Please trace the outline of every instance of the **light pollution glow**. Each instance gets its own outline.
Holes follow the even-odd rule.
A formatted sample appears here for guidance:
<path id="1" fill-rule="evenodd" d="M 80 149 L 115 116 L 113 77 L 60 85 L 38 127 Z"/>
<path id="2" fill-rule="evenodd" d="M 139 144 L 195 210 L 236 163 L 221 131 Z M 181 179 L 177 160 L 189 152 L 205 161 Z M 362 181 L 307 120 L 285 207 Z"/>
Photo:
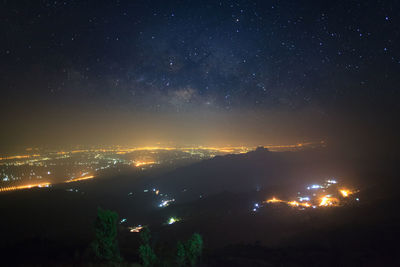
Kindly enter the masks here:
<path id="1" fill-rule="evenodd" d="M 85 110 L 80 112 L 71 110 L 61 111 L 56 116 L 47 118 L 52 112 L 37 114 L 32 118 L 28 119 L 21 117 L 19 121 L 24 121 L 23 127 L 31 129 L 15 137 L 10 137 L 9 144 L 3 145 L 10 148 L 12 141 L 19 147 L 25 145 L 31 148 L 43 146 L 52 147 L 69 147 L 79 144 L 94 146 L 98 144 L 117 145 L 121 144 L 131 147 L 139 147 L 154 146 L 154 144 L 165 144 L 164 148 L 171 147 L 189 147 L 202 145 L 208 147 L 240 146 L 255 147 L 259 145 L 279 149 L 282 144 L 294 147 L 305 141 L 326 140 L 327 135 L 319 132 L 310 125 L 310 117 L 316 118 L 321 115 L 313 111 L 307 110 L 293 114 L 288 111 L 271 111 L 261 114 L 254 111 L 240 110 L 232 112 L 214 112 L 208 111 L 166 114 L 143 112 L 133 113 L 114 109 L 112 113 L 102 110 Z M 50 131 L 45 131 L 47 125 L 54 125 Z M 85 129 L 85 131 L 75 131 L 71 129 Z M 12 121 L 17 122 L 18 118 Z"/>

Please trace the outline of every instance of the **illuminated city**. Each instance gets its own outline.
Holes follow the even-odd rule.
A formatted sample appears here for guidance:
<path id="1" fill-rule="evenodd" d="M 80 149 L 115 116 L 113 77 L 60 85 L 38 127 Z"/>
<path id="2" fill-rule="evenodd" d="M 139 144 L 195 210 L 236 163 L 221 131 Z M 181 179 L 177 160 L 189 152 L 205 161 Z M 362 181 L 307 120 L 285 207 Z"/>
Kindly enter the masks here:
<path id="1" fill-rule="evenodd" d="M 112 169 L 121 171 L 121 169 L 128 169 L 132 166 L 144 170 L 149 167 L 167 164 L 173 164 L 173 161 L 186 160 L 184 159 L 197 160 L 208 159 L 218 155 L 247 153 L 253 147 L 232 147 L 228 146 L 220 147 L 162 147 L 158 146 L 150 147 L 127 148 L 118 146 L 110 148 L 82 149 L 74 149 L 70 151 L 50 151 L 40 150 L 41 154 L 36 154 L 40 149 L 33 150 L 29 147 L 25 152 L 35 152 L 35 154 L 30 154 L 4 157 L 0 158 L 0 192 L 22 189 L 27 189 L 39 186 L 30 185 L 24 185 L 26 183 L 46 181 L 47 185 L 66 182 L 65 183 L 82 181 L 95 178 L 105 170 Z M 323 145 L 323 143 L 311 143 L 288 145 L 273 145 L 267 146 L 271 151 L 290 150 L 300 150 L 310 147 L 317 147 Z"/>

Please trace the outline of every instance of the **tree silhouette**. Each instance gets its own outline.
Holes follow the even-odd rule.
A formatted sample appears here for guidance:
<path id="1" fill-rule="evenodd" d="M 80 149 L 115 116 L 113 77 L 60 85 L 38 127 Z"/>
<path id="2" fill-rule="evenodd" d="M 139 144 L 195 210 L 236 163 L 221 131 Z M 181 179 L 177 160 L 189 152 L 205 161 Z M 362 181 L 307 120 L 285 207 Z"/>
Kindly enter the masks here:
<path id="1" fill-rule="evenodd" d="M 186 262 L 186 253 L 184 244 L 182 242 L 178 241 L 177 246 L 176 262 L 177 266 L 185 266 Z"/>
<path id="2" fill-rule="evenodd" d="M 150 232 L 149 228 L 146 226 L 144 226 L 140 232 L 140 237 L 142 241 L 142 244 L 150 244 L 151 233 Z"/>
<path id="3" fill-rule="evenodd" d="M 142 262 L 143 266 L 147 267 L 148 266 L 155 266 L 157 262 L 157 258 L 155 253 L 153 249 L 150 244 L 151 235 L 150 231 L 148 227 L 144 227 L 140 233 L 140 236 L 142 240 L 142 243 L 139 248 L 139 255 Z"/>
<path id="4" fill-rule="evenodd" d="M 94 226 L 95 238 L 91 245 L 91 247 L 97 259 L 102 261 L 113 262 L 117 262 L 121 261 L 121 257 L 120 257 L 117 239 L 117 227 L 118 213 L 108 210 L 104 210 L 99 207 L 98 209 L 97 216 Z"/>
<path id="5" fill-rule="evenodd" d="M 141 259 L 142 263 L 142 265 L 146 267 L 149 266 L 155 266 L 156 262 L 157 262 L 157 258 L 153 250 L 149 244 L 141 244 L 139 248 L 139 255 Z"/>
<path id="6" fill-rule="evenodd" d="M 177 266 L 185 266 L 188 264 L 191 266 L 195 266 L 200 257 L 202 253 L 203 245 L 203 241 L 201 235 L 197 233 L 194 233 L 189 240 L 188 240 L 183 244 L 180 240 L 177 244 L 176 254 L 176 258 L 175 261 Z"/>
<path id="7" fill-rule="evenodd" d="M 186 246 L 186 256 L 190 265 L 195 266 L 202 253 L 203 247 L 203 241 L 201 235 L 197 233 L 194 233 L 191 238 L 187 241 Z"/>

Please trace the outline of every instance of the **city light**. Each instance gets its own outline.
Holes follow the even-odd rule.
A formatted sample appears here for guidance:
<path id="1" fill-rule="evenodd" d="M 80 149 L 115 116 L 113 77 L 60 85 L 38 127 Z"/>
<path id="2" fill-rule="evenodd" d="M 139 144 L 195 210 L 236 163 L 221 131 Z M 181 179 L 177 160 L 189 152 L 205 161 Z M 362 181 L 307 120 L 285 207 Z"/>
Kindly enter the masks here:
<path id="1" fill-rule="evenodd" d="M 291 206 L 298 207 L 299 205 L 300 204 L 296 201 L 291 201 L 286 203 Z"/>
<path id="2" fill-rule="evenodd" d="M 170 203 L 175 201 L 175 199 L 172 199 L 168 200 L 162 200 L 162 201 L 159 205 L 159 207 L 166 207 L 170 205 Z"/>
<path id="3" fill-rule="evenodd" d="M 180 219 L 175 217 L 171 217 L 167 220 L 167 224 L 170 225 L 180 221 Z"/>
<path id="4" fill-rule="evenodd" d="M 26 151 L 40 151 L 40 153 L 30 154 L 26 153 L 19 155 L 4 156 L 0 157 L 0 192 L 36 187 L 34 186 L 26 186 L 22 184 L 36 184 L 32 181 L 37 179 L 37 184 L 43 183 L 43 178 L 51 178 L 51 184 L 78 182 L 100 177 L 105 170 L 112 169 L 117 172 L 123 171 L 125 166 L 127 168 L 132 165 L 142 170 L 147 166 L 151 166 L 155 164 L 171 164 L 171 159 L 159 155 L 157 151 L 179 151 L 184 153 L 173 160 L 186 159 L 189 157 L 194 157 L 199 160 L 215 157 L 217 155 L 246 153 L 254 149 L 254 147 L 224 145 L 226 146 L 193 146 L 175 147 L 158 145 L 156 146 L 128 147 L 114 146 L 99 148 L 84 148 L 79 147 L 69 150 L 61 150 L 57 151 L 35 148 L 36 149 L 27 148 Z M 274 151 L 278 151 L 282 149 L 292 149 L 304 148 L 314 143 L 304 144 L 280 145 L 265 145 L 264 147 Z M 155 195 L 161 195 L 160 191 L 156 190 Z M 133 156 L 125 156 L 131 152 Z M 63 177 L 70 177 L 64 180 Z M 144 153 L 151 153 L 147 155 Z"/>
<path id="5" fill-rule="evenodd" d="M 339 200 L 336 198 L 327 196 L 323 196 L 325 197 L 322 197 L 320 202 L 319 205 L 320 206 L 335 206 L 339 204 Z"/>
<path id="6" fill-rule="evenodd" d="M 131 227 L 127 228 L 131 231 L 130 232 L 136 233 L 140 232 L 143 228 L 143 226 L 141 225 L 137 225 L 139 226 Z"/>
<path id="7" fill-rule="evenodd" d="M 137 161 L 133 164 L 137 167 L 140 167 L 141 166 L 154 164 L 157 162 L 151 161 Z"/>
<path id="8" fill-rule="evenodd" d="M 267 200 L 267 203 L 271 203 L 284 202 L 283 200 L 278 199 L 274 197 L 271 199 Z"/>
<path id="9" fill-rule="evenodd" d="M 91 175 L 90 176 L 86 176 L 75 178 L 65 181 L 67 183 L 80 181 L 85 180 L 91 179 L 95 177 L 96 176 Z"/>
<path id="10" fill-rule="evenodd" d="M 343 197 L 347 197 L 354 192 L 351 191 L 346 189 L 341 189 L 340 192 L 341 193 Z"/>
<path id="11" fill-rule="evenodd" d="M 21 159 L 24 159 L 34 157 L 40 157 L 40 155 L 39 154 L 36 154 L 32 155 L 21 155 L 6 157 L 0 157 L 0 161 L 5 160 Z"/>
<path id="12" fill-rule="evenodd" d="M 37 184 L 33 184 L 21 186 L 14 186 L 2 188 L 0 188 L 0 192 L 14 191 L 15 190 L 29 189 L 37 187 L 40 188 L 44 187 L 48 187 L 52 184 L 48 183 L 41 183 Z"/>
<path id="13" fill-rule="evenodd" d="M 278 199 L 274 197 L 266 201 L 266 203 L 284 203 L 292 207 L 307 208 L 311 207 L 316 208 L 317 206 L 322 207 L 333 207 L 342 205 L 348 202 L 340 202 L 339 196 L 342 196 L 346 198 L 358 191 L 351 191 L 347 189 L 340 189 L 340 190 L 335 187 L 329 188 L 329 185 L 335 184 L 339 183 L 336 180 L 330 179 L 325 182 L 323 186 L 316 184 L 311 185 L 306 187 L 307 190 L 313 190 L 314 192 L 311 197 L 307 196 L 297 197 L 298 201 L 294 200 L 290 201 L 286 201 Z M 360 199 L 355 198 L 356 202 Z M 299 191 L 298 194 L 302 194 Z"/>

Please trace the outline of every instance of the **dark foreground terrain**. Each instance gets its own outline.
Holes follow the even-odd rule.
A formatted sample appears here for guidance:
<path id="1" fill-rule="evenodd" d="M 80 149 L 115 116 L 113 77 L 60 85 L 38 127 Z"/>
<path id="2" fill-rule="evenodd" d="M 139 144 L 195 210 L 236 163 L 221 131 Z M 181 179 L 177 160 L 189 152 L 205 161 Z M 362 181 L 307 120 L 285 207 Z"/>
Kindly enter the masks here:
<path id="1" fill-rule="evenodd" d="M 172 266 L 177 241 L 186 239 L 196 231 L 204 238 L 204 250 L 200 265 L 209 266 L 395 266 L 399 264 L 400 214 L 396 165 L 389 160 L 375 161 L 363 157 L 347 158 L 322 151 L 275 153 L 260 149 L 249 154 L 220 157 L 154 175 L 136 176 L 125 175 L 42 189 L 5 193 L 0 195 L 1 218 L 0 222 L 1 252 L 2 263 L 9 265 L 86 265 L 95 263 L 90 252 L 89 245 L 93 238 L 93 224 L 98 206 L 116 211 L 127 221 L 118 225 L 118 240 L 124 266 L 139 262 L 138 252 L 139 234 L 129 232 L 128 227 L 140 224 L 149 226 L 157 254 Z M 287 195 L 307 183 L 336 175 L 359 189 L 355 196 L 361 200 L 357 203 L 334 207 L 301 210 L 283 205 L 266 206 L 252 213 L 253 205 L 274 195 Z M 153 187 L 177 200 L 169 206 L 164 208 L 157 207 L 162 197 L 151 192 Z M 165 223 L 172 216 L 180 218 L 180 222 L 170 225 Z"/>

